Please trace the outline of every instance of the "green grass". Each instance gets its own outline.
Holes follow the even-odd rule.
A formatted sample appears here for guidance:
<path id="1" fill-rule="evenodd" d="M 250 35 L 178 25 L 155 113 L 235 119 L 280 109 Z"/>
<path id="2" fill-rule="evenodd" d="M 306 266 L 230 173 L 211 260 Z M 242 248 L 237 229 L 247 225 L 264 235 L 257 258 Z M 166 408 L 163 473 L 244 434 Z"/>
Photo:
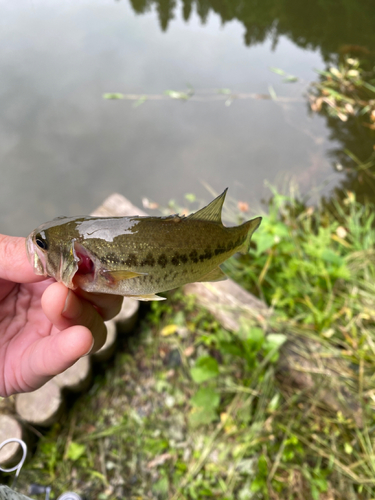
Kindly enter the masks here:
<path id="1" fill-rule="evenodd" d="M 350 192 L 342 205 L 336 204 L 332 210 L 308 207 L 292 196 L 285 196 L 274 191 L 269 210 L 256 234 L 249 256 L 232 258 L 225 268 L 237 281 L 267 302 L 274 312 L 270 320 L 242 321 L 238 332 L 226 331 L 190 297 L 177 292 L 165 302 L 154 302 L 135 333 L 120 345 L 113 364 L 107 365 L 88 394 L 79 397 L 70 410 L 67 425 L 57 425 L 40 440 L 36 454 L 23 470 L 20 480 L 21 486 L 33 481 L 52 484 L 56 493 L 70 489 L 100 500 L 120 498 L 139 499 L 207 499 L 236 500 L 259 499 L 312 500 L 349 499 L 369 500 L 375 498 L 375 458 L 373 433 L 375 426 L 375 253 L 374 206 L 358 204 Z"/>

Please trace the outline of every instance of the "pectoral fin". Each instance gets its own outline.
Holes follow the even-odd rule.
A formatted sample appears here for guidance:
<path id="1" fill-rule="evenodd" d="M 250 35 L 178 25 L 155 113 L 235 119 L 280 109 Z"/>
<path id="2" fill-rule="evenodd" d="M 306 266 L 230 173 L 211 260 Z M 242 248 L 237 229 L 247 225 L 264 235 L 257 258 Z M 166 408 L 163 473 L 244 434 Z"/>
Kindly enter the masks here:
<path id="1" fill-rule="evenodd" d="M 228 278 L 227 277 L 223 271 L 218 267 L 217 267 L 204 276 L 198 281 L 203 282 L 210 282 L 226 280 Z"/>
<path id="2" fill-rule="evenodd" d="M 141 276 L 149 274 L 147 273 L 140 273 L 128 270 L 103 270 L 102 272 L 106 279 L 110 282 L 114 284 L 120 281 L 121 281 L 134 278 Z"/>

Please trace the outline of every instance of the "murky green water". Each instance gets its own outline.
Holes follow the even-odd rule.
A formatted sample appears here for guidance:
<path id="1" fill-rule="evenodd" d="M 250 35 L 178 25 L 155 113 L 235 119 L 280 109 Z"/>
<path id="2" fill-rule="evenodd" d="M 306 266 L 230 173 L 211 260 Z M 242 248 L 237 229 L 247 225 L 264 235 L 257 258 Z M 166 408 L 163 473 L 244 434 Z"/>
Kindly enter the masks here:
<path id="1" fill-rule="evenodd" d="M 219 192 L 228 186 L 231 195 L 256 207 L 267 193 L 263 181 L 279 182 L 294 176 L 305 194 L 319 185 L 325 194 L 345 180 L 345 175 L 334 171 L 332 149 L 342 147 L 344 140 L 328 126 L 324 118 L 310 115 L 305 94 L 310 82 L 317 78 L 314 68 L 323 69 L 326 61 L 335 59 L 346 50 L 345 46 L 374 47 L 375 9 L 371 1 L 331 2 L 269 1 L 263 2 L 231 1 L 120 1 L 106 0 L 49 2 L 28 0 L 13 2 L 2 0 L 1 4 L 0 37 L 0 166 L 0 232 L 23 236 L 40 223 L 56 216 L 88 213 L 113 191 L 121 192 L 139 206 L 143 196 L 164 204 L 172 197 L 182 202 L 184 193 L 192 192 L 207 200 L 211 198 L 201 183 L 206 182 Z M 216 89 L 229 88 L 234 94 L 275 94 L 286 99 L 277 102 L 248 95 L 225 106 L 226 97 L 218 95 Z M 105 92 L 157 96 L 136 108 L 133 101 L 102 99 Z M 189 84 L 195 89 L 195 97 L 186 102 L 166 98 L 164 90 L 185 90 Z M 280 76 L 269 70 L 276 66 L 299 78 L 297 83 L 283 83 Z"/>

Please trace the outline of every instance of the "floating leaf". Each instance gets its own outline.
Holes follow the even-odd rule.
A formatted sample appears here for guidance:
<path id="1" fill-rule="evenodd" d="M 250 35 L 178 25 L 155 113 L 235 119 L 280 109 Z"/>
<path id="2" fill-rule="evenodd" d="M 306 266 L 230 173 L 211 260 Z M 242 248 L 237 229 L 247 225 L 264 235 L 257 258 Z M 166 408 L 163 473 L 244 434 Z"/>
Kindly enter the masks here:
<path id="1" fill-rule="evenodd" d="M 292 75 L 288 75 L 287 77 L 282 80 L 282 81 L 286 83 L 290 83 L 297 82 L 298 81 L 298 77 Z"/>
<path id="2" fill-rule="evenodd" d="M 186 193 L 188 194 L 185 194 L 185 199 L 190 202 L 192 202 L 196 201 L 196 197 L 195 194 L 190 193 Z"/>
<path id="3" fill-rule="evenodd" d="M 134 104 L 133 102 L 133 107 L 135 108 L 140 106 L 141 105 L 145 102 L 146 102 L 147 98 L 147 96 L 141 96 Z"/>
<path id="4" fill-rule="evenodd" d="M 269 93 L 272 99 L 275 100 L 277 99 L 277 96 L 275 91 L 272 86 L 273 85 L 269 85 L 268 88 Z"/>
<path id="5" fill-rule="evenodd" d="M 279 68 L 273 67 L 268 68 L 273 72 L 279 75 L 284 76 L 286 75 L 286 72 L 283 70 Z"/>
<path id="6" fill-rule="evenodd" d="M 105 93 L 104 95 L 103 93 L 103 98 L 106 99 L 118 100 L 119 99 L 124 99 L 124 94 L 120 93 Z"/>
<path id="7" fill-rule="evenodd" d="M 164 93 L 170 97 L 172 99 L 188 100 L 191 96 L 188 94 L 184 92 L 171 90 L 166 90 Z"/>

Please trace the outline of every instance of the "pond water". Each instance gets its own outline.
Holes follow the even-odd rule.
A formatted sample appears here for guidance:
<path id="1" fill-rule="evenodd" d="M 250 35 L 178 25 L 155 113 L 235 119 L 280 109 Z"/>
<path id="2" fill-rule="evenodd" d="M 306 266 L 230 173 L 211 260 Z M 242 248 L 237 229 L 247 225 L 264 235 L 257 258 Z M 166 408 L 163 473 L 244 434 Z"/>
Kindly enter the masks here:
<path id="1" fill-rule="evenodd" d="M 310 82 L 317 79 L 316 69 L 324 69 L 326 60 L 334 58 L 343 43 L 369 44 L 374 25 L 366 11 L 352 12 L 352 22 L 338 30 L 334 19 L 330 24 L 299 7 L 295 0 L 284 3 L 270 0 L 252 10 L 256 2 L 234 1 L 230 13 L 218 2 L 186 0 L 182 2 L 162 1 L 67 0 L 56 2 L 29 0 L 10 2 L 3 0 L 1 4 L 0 37 L 1 42 L 0 63 L 1 80 L 0 101 L 0 232 L 13 235 L 26 235 L 37 225 L 59 215 L 87 214 L 112 192 L 120 192 L 140 207 L 143 196 L 165 205 L 172 198 L 183 204 L 184 194 L 190 192 L 207 201 L 211 198 L 203 183 L 220 192 L 227 186 L 232 197 L 247 202 L 255 212 L 267 194 L 265 180 L 280 185 L 294 176 L 304 194 L 327 193 L 343 181 L 343 175 L 335 172 L 330 151 L 340 145 L 322 116 L 310 115 L 306 95 Z M 151 96 L 141 105 L 135 100 L 107 100 L 102 95 L 111 92 Z M 166 90 L 185 91 L 193 86 L 194 96 L 185 102 L 165 95 Z M 270 67 L 282 68 L 287 74 L 298 76 L 296 83 L 285 83 Z M 317 25 L 325 37 L 325 29 L 335 30 L 336 41 L 317 38 Z M 287 18 L 273 8 L 281 5 L 294 16 L 291 30 Z M 228 94 L 219 94 L 217 89 L 227 89 L 243 98 L 231 100 Z M 360 40 L 353 40 L 352 32 L 357 33 Z M 282 98 L 274 101 L 270 95 Z"/>

